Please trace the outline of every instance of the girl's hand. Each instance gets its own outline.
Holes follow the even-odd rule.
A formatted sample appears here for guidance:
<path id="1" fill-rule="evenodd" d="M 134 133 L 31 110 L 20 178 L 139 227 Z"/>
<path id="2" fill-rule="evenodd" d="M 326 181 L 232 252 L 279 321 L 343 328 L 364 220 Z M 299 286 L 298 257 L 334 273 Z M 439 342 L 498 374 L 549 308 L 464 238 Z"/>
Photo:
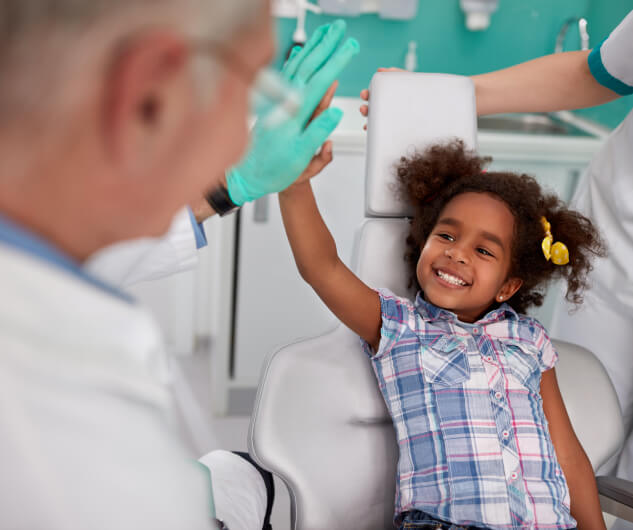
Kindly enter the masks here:
<path id="1" fill-rule="evenodd" d="M 386 68 L 382 67 L 377 70 L 379 72 L 387 72 L 406 71 L 400 68 L 392 67 Z M 359 109 L 361 115 L 367 117 L 369 112 L 369 108 L 368 104 L 362 104 Z M 366 101 L 369 101 L 370 94 L 368 89 L 363 89 L 360 93 L 360 98 Z M 363 127 L 364 130 L 367 130 L 367 126 L 366 123 Z"/>
<path id="2" fill-rule="evenodd" d="M 333 159 L 332 148 L 332 141 L 328 140 L 322 145 L 320 150 L 311 160 L 307 167 L 289 188 L 290 189 L 302 183 L 307 181 L 322 171 Z M 310 122 L 317 117 L 330 106 L 338 85 L 338 81 L 334 81 L 325 94 L 310 119 Z"/>
<path id="3" fill-rule="evenodd" d="M 307 181 L 321 172 L 333 159 L 332 150 L 332 141 L 328 139 L 322 146 L 319 152 L 312 159 L 306 168 L 291 187 L 291 188 Z"/>

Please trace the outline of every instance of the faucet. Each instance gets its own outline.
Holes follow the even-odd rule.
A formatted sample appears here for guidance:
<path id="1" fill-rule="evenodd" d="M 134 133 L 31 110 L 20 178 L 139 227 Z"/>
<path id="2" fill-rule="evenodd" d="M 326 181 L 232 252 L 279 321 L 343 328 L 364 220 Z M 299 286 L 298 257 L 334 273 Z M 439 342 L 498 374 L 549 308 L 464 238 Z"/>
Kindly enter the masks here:
<path id="1" fill-rule="evenodd" d="M 566 35 L 570 25 L 576 22 L 578 23 L 578 28 L 580 36 L 581 46 L 581 50 L 589 50 L 589 35 L 587 29 L 587 20 L 582 17 L 569 17 L 563 24 L 557 36 L 555 48 L 555 53 L 562 52 Z"/>

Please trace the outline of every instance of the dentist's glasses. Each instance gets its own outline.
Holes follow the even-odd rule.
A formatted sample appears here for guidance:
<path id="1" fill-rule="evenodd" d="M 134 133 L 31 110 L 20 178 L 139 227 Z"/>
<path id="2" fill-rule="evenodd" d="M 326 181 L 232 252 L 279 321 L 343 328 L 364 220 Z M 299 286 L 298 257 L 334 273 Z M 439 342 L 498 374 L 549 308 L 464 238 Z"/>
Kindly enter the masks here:
<path id="1" fill-rule="evenodd" d="M 250 97 L 251 109 L 252 114 L 257 117 L 258 125 L 267 128 L 273 128 L 288 120 L 292 119 L 298 114 L 302 101 L 301 92 L 287 83 L 277 72 L 269 68 L 263 69 L 255 73 L 237 54 L 226 46 L 212 41 L 195 41 L 194 45 L 197 50 L 211 55 L 219 59 L 225 67 L 233 71 L 248 85 L 252 85 Z"/>

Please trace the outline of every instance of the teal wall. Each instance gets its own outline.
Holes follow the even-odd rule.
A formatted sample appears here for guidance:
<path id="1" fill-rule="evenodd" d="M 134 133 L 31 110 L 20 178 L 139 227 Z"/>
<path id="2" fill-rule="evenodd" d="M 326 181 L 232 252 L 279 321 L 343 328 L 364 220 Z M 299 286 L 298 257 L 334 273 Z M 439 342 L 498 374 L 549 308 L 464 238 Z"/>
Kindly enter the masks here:
<path id="1" fill-rule="evenodd" d="M 366 86 L 378 66 L 403 66 L 409 40 L 418 42 L 418 71 L 441 72 L 469 75 L 495 70 L 553 52 L 557 34 L 564 20 L 571 16 L 584 16 L 589 19 L 590 46 L 598 44 L 633 6 L 633 0 L 499 0 L 499 10 L 493 14 L 490 28 L 483 32 L 470 32 L 465 28 L 463 14 L 459 7 L 459 0 L 420 0 L 417 17 L 409 21 L 389 21 L 372 14 L 346 18 L 349 34 L 360 42 L 361 52 L 341 76 L 338 94 L 344 96 L 356 96 Z M 616 102 L 582 111 L 584 115 L 612 127 L 616 125 L 633 105 L 633 98 L 624 98 Z M 295 19 L 278 19 L 278 56 L 275 63 L 280 66 L 283 56 L 291 44 Z M 308 34 L 320 24 L 333 20 L 330 16 L 310 14 L 306 23 Z M 579 42 L 576 30 L 570 30 L 565 49 L 577 49 Z"/>

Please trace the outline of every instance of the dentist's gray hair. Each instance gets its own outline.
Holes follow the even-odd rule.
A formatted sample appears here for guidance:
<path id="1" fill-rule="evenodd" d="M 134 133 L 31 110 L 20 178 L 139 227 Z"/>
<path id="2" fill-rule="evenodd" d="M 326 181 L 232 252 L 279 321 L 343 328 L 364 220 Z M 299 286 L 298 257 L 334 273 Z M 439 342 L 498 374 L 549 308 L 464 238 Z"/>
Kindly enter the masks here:
<path id="1" fill-rule="evenodd" d="M 0 0 L 0 123 L 5 126 L 14 119 L 23 120 L 55 107 L 64 106 L 81 98 L 82 87 L 102 80 L 104 66 L 122 43 L 141 31 L 155 27 L 173 29 L 193 38 L 210 38 L 217 42 L 225 42 L 238 35 L 240 30 L 262 15 L 264 0 Z"/>

